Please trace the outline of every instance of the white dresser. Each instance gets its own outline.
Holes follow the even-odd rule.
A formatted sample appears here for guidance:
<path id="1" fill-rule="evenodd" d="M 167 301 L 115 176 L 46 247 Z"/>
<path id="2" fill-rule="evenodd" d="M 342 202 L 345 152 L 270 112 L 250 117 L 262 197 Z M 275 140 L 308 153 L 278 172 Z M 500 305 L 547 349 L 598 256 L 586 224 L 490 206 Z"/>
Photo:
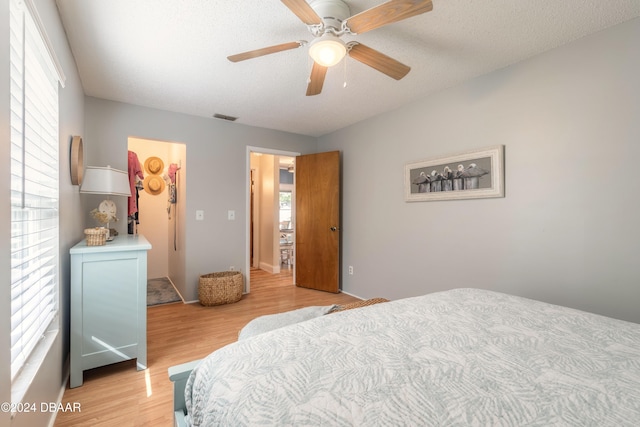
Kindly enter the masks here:
<path id="1" fill-rule="evenodd" d="M 85 239 L 70 249 L 71 261 L 71 291 L 70 388 L 81 386 L 83 382 L 83 371 L 97 367 L 132 359 L 137 359 L 137 370 L 146 370 L 147 358 L 146 327 L 147 264 L 147 252 L 152 246 L 142 235 L 121 235 L 101 246 L 87 246 Z"/>

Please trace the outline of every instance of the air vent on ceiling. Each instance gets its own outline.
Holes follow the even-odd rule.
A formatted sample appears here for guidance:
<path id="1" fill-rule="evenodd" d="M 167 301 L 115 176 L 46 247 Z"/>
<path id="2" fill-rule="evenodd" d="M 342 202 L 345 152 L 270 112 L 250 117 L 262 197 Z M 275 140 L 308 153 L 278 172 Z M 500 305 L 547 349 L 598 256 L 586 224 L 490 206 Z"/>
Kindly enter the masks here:
<path id="1" fill-rule="evenodd" d="M 212 116 L 215 118 L 221 119 L 229 121 L 233 121 L 237 120 L 237 117 L 230 116 L 216 113 Z"/>

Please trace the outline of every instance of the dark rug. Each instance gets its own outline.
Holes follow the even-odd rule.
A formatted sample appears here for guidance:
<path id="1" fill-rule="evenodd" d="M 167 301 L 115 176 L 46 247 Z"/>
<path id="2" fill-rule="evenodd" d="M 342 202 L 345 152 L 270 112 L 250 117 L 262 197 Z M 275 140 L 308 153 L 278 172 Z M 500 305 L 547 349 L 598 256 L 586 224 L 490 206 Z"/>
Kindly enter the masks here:
<path id="1" fill-rule="evenodd" d="M 170 280 L 166 277 L 162 278 L 147 279 L 147 306 L 151 306 L 176 302 L 182 301 L 179 295 Z"/>

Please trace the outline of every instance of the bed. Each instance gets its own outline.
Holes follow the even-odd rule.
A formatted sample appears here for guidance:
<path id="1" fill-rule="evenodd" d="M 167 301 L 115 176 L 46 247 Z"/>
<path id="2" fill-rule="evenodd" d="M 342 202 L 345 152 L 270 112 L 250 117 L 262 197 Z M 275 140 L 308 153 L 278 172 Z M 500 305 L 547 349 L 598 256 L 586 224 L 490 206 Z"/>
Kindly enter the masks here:
<path id="1" fill-rule="evenodd" d="M 476 289 L 455 289 L 320 316 L 248 337 L 218 350 L 201 360 L 170 368 L 169 374 L 174 383 L 176 425 L 197 426 L 231 425 L 352 426 L 635 426 L 640 425 L 640 325 L 506 294 Z"/>

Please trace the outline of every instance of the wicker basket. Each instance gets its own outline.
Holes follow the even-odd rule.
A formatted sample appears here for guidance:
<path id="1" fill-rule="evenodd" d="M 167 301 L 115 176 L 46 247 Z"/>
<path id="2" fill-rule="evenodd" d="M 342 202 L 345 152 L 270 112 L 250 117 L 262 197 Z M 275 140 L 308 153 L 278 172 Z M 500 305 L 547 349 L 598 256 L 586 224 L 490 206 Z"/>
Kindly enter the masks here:
<path id="1" fill-rule="evenodd" d="M 243 281 L 243 276 L 240 272 L 234 271 L 227 271 L 225 272 L 216 272 L 200 276 L 199 280 L 198 295 L 200 303 L 205 306 L 211 306 L 235 303 L 241 299 L 244 286 Z"/>
<path id="2" fill-rule="evenodd" d="M 389 300 L 382 298 L 374 298 L 372 299 L 358 301 L 337 306 L 337 307 L 329 312 L 332 313 L 347 310 L 364 307 L 376 304 L 385 302 L 389 302 Z"/>
<path id="3" fill-rule="evenodd" d="M 87 246 L 94 246 L 105 245 L 106 241 L 107 229 L 105 228 L 95 227 L 97 228 L 89 228 L 84 230 L 85 236 L 86 236 Z"/>

